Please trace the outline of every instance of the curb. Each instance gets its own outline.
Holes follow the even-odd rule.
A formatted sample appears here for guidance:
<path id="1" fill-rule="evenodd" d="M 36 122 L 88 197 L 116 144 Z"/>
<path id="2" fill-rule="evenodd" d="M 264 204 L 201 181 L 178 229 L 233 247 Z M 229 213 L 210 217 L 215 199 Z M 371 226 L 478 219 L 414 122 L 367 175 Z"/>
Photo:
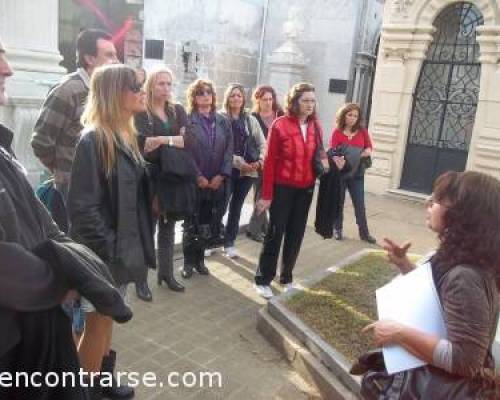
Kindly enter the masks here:
<path id="1" fill-rule="evenodd" d="M 295 314 L 288 310 L 285 304 L 289 298 L 301 290 L 294 288 L 286 293 L 272 298 L 259 314 L 258 329 L 278 350 L 282 352 L 289 361 L 307 381 L 316 386 L 326 399 L 357 399 L 360 391 L 360 378 L 349 374 L 351 364 L 346 358 L 327 343 L 298 318 Z M 303 288 L 308 288 L 343 267 L 371 253 L 377 253 L 381 250 L 363 249 L 344 259 L 339 263 L 316 274 L 302 284 Z M 301 359 L 300 363 L 296 363 L 296 354 Z"/>
<path id="2" fill-rule="evenodd" d="M 270 315 L 266 309 L 262 307 L 257 317 L 257 330 L 276 348 L 280 351 L 295 370 L 309 383 L 316 388 L 321 395 L 323 399 L 332 400 L 358 400 L 359 397 L 343 385 L 339 379 L 325 366 L 314 356 L 306 349 L 298 343 L 294 337 Z"/>

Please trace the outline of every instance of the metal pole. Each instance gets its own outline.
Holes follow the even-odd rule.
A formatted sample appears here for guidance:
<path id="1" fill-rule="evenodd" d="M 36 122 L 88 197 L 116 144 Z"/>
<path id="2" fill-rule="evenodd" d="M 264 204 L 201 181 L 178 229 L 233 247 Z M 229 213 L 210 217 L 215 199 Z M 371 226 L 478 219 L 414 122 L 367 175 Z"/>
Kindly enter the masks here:
<path id="1" fill-rule="evenodd" d="M 259 52 L 258 65 L 256 81 L 257 86 L 258 85 L 260 84 L 262 65 L 263 51 L 265 35 L 268 12 L 269 4 L 270 0 L 266 0 L 265 6 L 264 7 L 264 11 L 262 27 L 261 31 L 260 44 Z"/>

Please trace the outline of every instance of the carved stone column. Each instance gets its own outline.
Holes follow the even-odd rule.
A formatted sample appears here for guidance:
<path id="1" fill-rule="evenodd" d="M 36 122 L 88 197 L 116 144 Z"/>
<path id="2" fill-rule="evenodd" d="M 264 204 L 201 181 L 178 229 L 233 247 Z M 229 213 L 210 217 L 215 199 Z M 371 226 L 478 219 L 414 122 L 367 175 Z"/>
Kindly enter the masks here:
<path id="1" fill-rule="evenodd" d="M 432 40 L 433 26 L 416 26 L 408 24 L 386 24 L 382 31 L 380 56 L 377 61 L 377 70 L 372 97 L 373 101 L 370 122 L 370 131 L 373 137 L 375 145 L 375 151 L 373 157 L 373 167 L 369 171 L 367 179 L 367 190 L 377 193 L 381 193 L 399 186 L 409 123 L 411 114 L 412 96 L 427 49 Z"/>
<path id="2" fill-rule="evenodd" d="M 498 111 L 498 106 L 500 99 L 500 25 L 493 26 L 482 26 L 477 28 L 478 35 L 477 40 L 480 47 L 481 76 L 479 98 L 477 107 L 474 127 L 467 165 L 467 169 L 471 169 L 491 174 L 500 179 L 500 114 Z"/>
<path id="3" fill-rule="evenodd" d="M 10 98 L 7 106 L 0 110 L 0 120 L 15 131 L 15 150 L 18 157 L 28 169 L 31 181 L 35 183 L 39 180 L 41 166 L 33 155 L 29 142 L 35 120 L 38 114 L 40 106 L 50 87 L 57 83 L 67 70 L 58 65 L 62 58 L 58 49 L 58 0 L 39 0 L 35 1 L 27 0 L 0 0 L 0 36 L 7 50 L 9 59 L 14 70 L 14 76 L 7 81 L 7 90 Z"/>

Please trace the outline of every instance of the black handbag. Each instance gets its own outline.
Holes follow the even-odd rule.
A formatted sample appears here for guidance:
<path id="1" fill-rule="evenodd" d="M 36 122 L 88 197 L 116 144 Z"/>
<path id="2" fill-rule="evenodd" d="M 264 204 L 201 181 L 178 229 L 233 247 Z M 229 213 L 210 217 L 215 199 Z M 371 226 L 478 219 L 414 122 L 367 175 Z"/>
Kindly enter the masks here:
<path id="1" fill-rule="evenodd" d="M 179 182 L 186 181 L 186 180 L 191 181 L 196 180 L 197 172 L 194 160 L 190 153 L 185 149 L 167 146 L 162 146 L 161 149 L 160 161 L 161 165 L 161 177 L 167 180 Z"/>
<path id="2" fill-rule="evenodd" d="M 428 365 L 414 369 L 389 375 L 386 370 L 381 351 L 380 351 L 369 352 L 360 357 L 358 361 L 351 370 L 352 374 L 363 374 L 360 394 L 363 399 L 391 400 L 395 399 L 402 400 L 428 399 L 451 400 L 459 399 L 464 400 L 491 400 L 499 398 L 500 390 L 496 388 L 493 380 L 479 378 L 466 378 L 452 375 L 439 368 Z"/>
<path id="3" fill-rule="evenodd" d="M 221 222 L 224 211 L 228 187 L 228 183 L 224 182 L 217 192 L 209 189 L 198 189 L 197 196 L 197 204 L 196 208 L 198 212 L 193 214 L 191 221 L 184 226 L 185 232 L 189 232 L 188 238 L 192 245 L 198 248 L 206 249 L 219 247 L 224 244 L 224 227 Z M 210 214 L 210 219 L 204 223 L 200 223 L 200 205 L 202 200 L 205 200 L 205 205 L 208 209 Z"/>

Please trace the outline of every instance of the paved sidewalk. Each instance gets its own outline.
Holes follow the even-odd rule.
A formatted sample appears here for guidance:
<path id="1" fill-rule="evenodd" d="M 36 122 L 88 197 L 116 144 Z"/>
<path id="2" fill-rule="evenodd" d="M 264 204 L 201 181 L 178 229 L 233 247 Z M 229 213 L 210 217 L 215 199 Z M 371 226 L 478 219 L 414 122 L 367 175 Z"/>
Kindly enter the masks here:
<path id="1" fill-rule="evenodd" d="M 191 280 L 184 282 L 188 288 L 184 294 L 178 294 L 156 284 L 154 273 L 150 273 L 150 285 L 153 291 L 154 302 L 150 304 L 137 300 L 133 287 L 128 290 L 134 313 L 133 321 L 115 328 L 113 347 L 118 351 L 118 359 L 121 371 L 155 372 L 164 383 L 163 387 L 152 388 L 138 387 L 136 396 L 137 400 L 162 399 L 239 399 L 250 400 L 282 399 L 292 400 L 317 398 L 315 392 L 290 368 L 285 360 L 258 333 L 255 326 L 257 311 L 266 303 L 253 291 L 253 277 L 260 249 L 260 245 L 241 235 L 236 244 L 241 257 L 233 261 L 226 258 L 219 252 L 206 260 L 211 273 L 209 277 L 194 275 Z M 378 238 L 388 236 L 400 241 L 413 238 L 415 252 L 424 253 L 434 248 L 434 239 L 425 226 L 425 210 L 422 204 L 404 201 L 385 196 L 367 195 L 367 206 L 369 223 L 373 235 Z M 347 239 L 341 242 L 324 240 L 313 232 L 315 207 L 313 202 L 305 239 L 295 271 L 295 280 L 299 283 L 313 274 L 334 264 L 339 260 L 367 246 L 358 240 L 352 214 L 352 207 L 347 206 L 345 221 Z M 167 387 L 167 374 L 173 372 L 221 372 L 223 379 L 222 388 L 207 388 Z M 281 290 L 277 284 L 274 292 Z"/>

